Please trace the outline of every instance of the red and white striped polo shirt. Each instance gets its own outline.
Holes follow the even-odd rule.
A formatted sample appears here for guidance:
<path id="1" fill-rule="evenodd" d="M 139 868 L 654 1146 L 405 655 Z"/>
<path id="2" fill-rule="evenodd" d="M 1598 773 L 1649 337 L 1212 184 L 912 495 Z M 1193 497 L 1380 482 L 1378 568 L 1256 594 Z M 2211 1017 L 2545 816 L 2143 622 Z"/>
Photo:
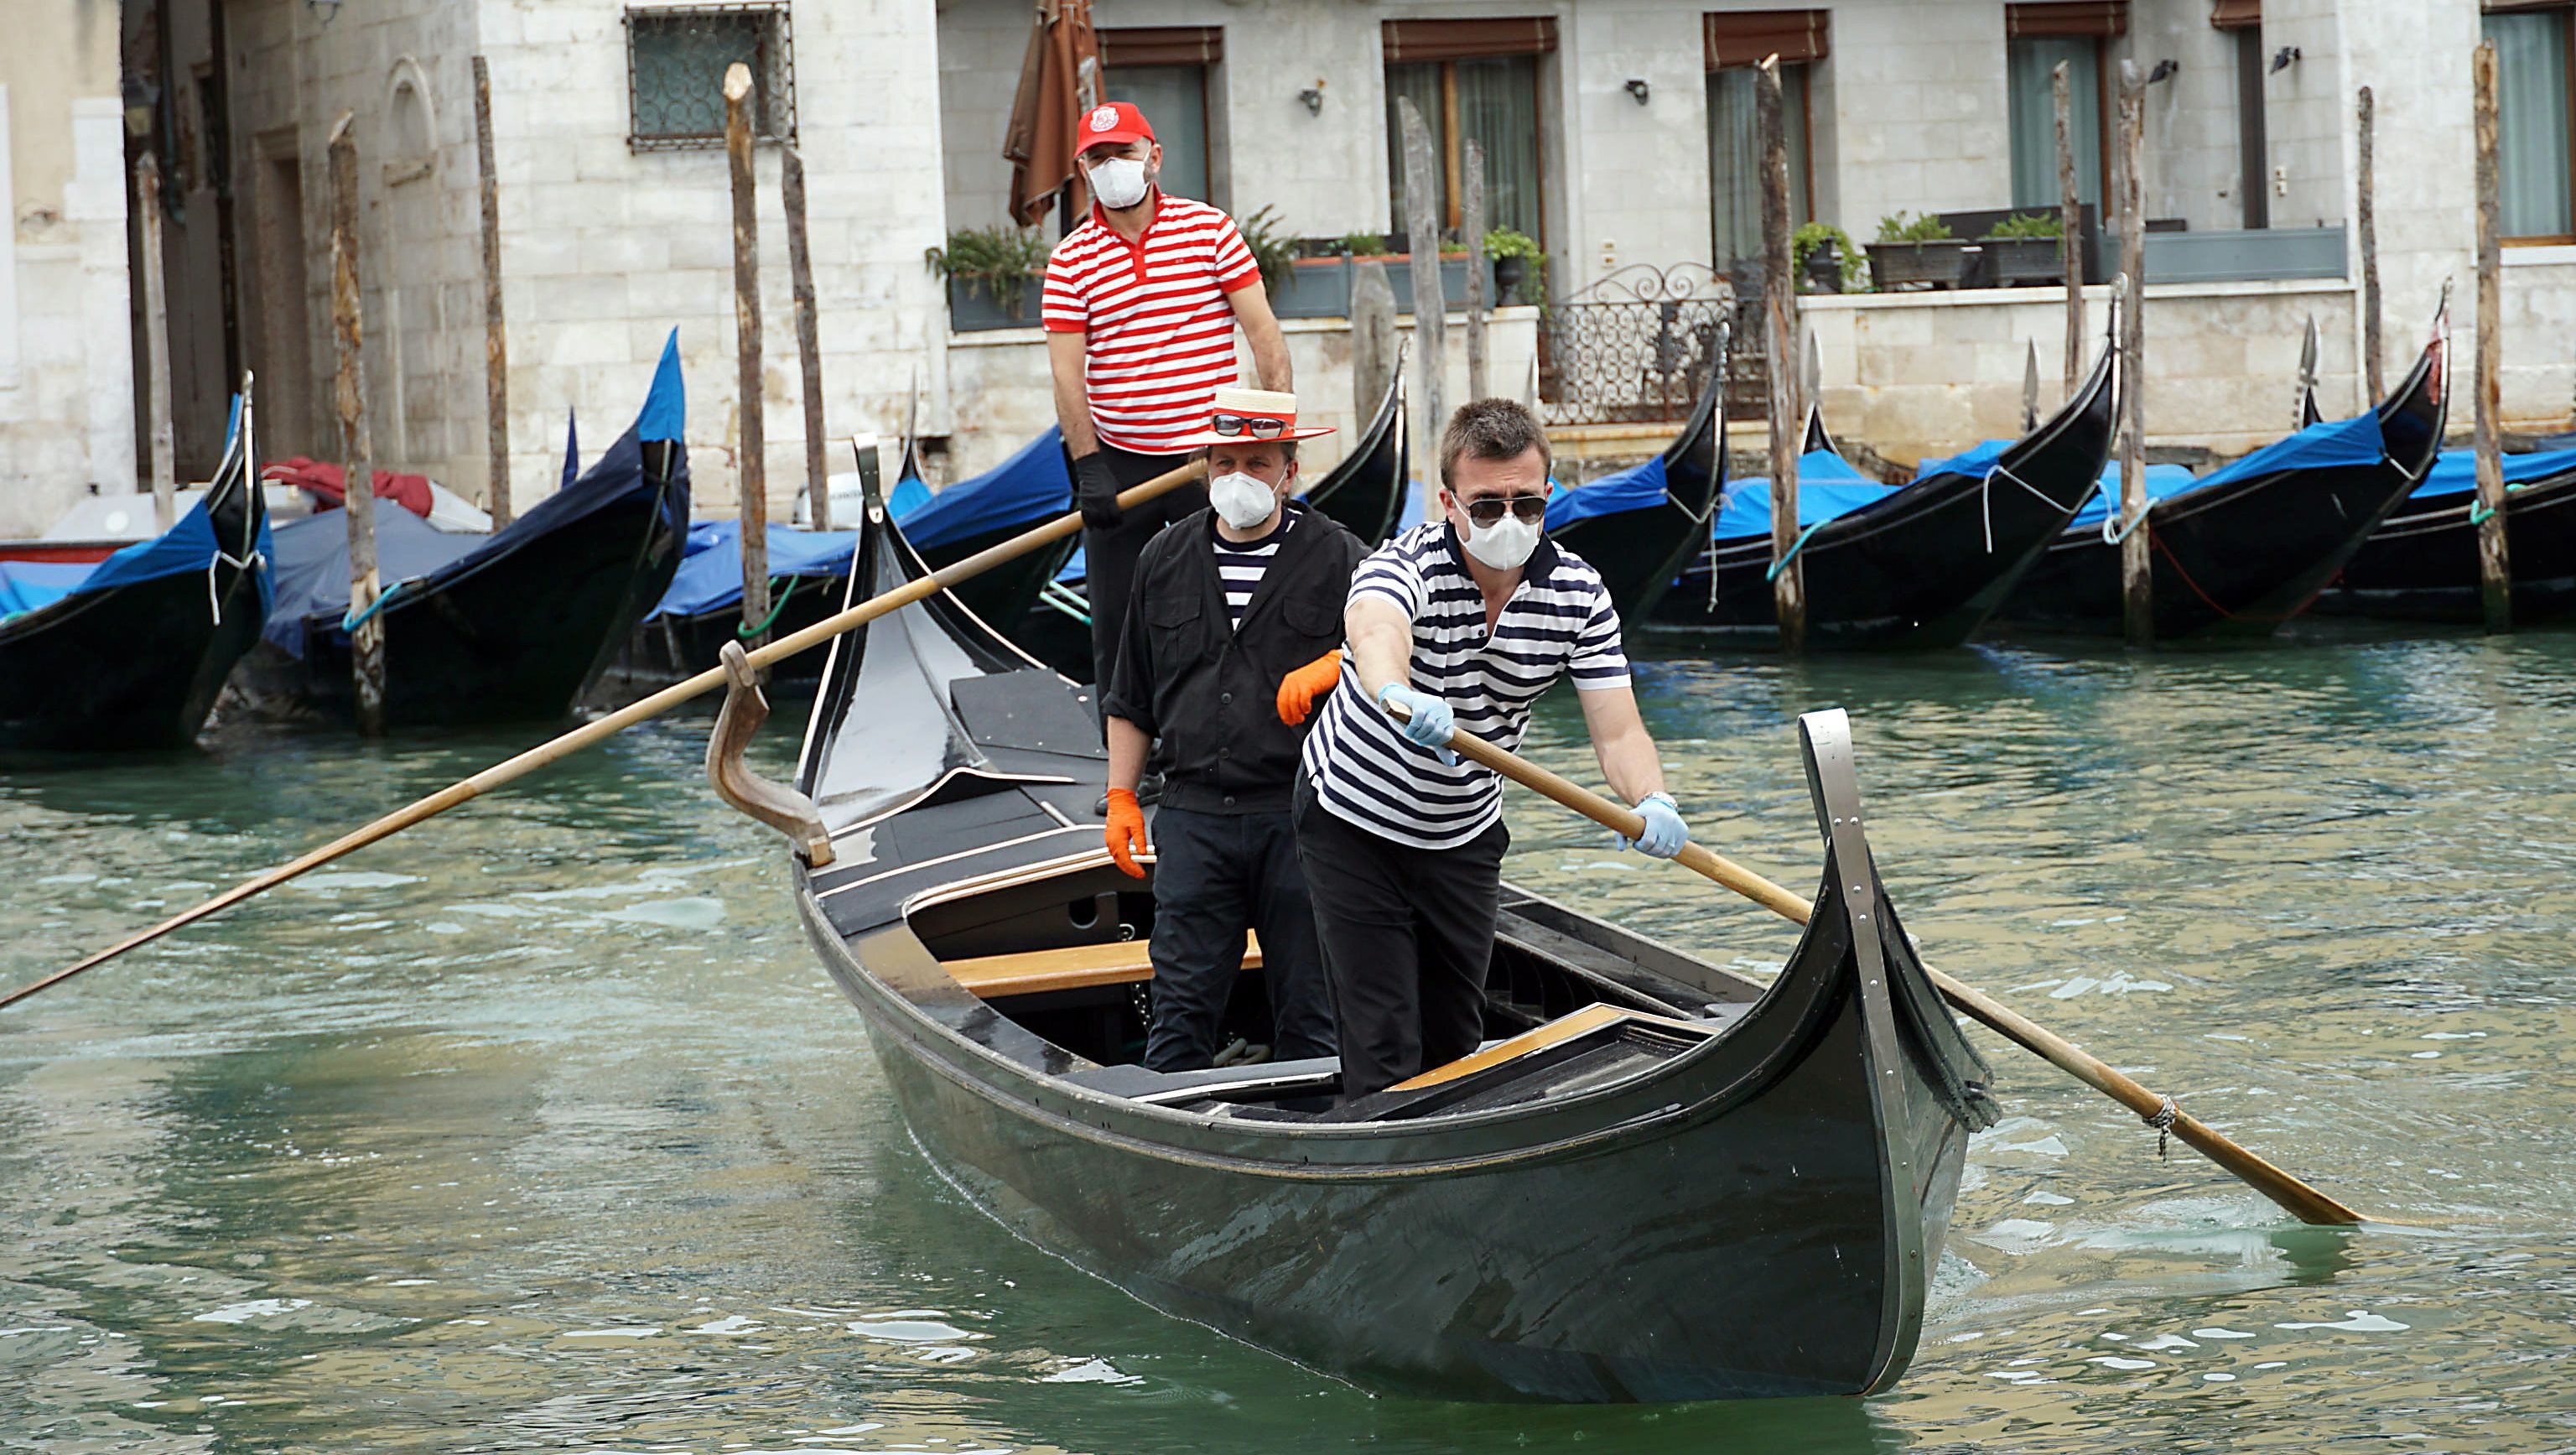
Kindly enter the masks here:
<path id="1" fill-rule="evenodd" d="M 1156 215 L 1138 243 L 1131 244 L 1109 227 L 1095 203 L 1091 218 L 1064 238 L 1051 254 L 1044 283 L 1043 326 L 1050 332 L 1087 333 L 1085 378 L 1088 401 L 1096 433 L 1105 444 L 1145 454 L 1181 453 L 1180 439 L 1203 431 L 1216 388 L 1236 382 L 1235 318 L 1227 295 L 1260 281 L 1258 267 L 1232 220 L 1223 211 L 1196 201 L 1158 193 Z"/>

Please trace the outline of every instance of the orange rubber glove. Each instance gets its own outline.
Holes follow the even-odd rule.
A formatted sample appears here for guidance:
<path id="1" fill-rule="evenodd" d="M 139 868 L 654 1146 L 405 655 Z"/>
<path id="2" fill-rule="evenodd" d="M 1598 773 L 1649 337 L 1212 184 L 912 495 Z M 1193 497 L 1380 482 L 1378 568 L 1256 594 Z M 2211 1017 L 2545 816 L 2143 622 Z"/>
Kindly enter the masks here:
<path id="1" fill-rule="evenodd" d="M 1336 649 L 1292 671 L 1283 679 L 1276 697 L 1277 714 L 1283 723 L 1293 726 L 1302 724 L 1310 714 L 1316 701 L 1331 691 L 1338 681 L 1341 671 L 1341 652 Z"/>
<path id="2" fill-rule="evenodd" d="M 1136 794 L 1132 790 L 1112 788 L 1106 794 L 1108 804 L 1105 837 L 1107 850 L 1119 868 L 1132 877 L 1144 879 L 1147 871 L 1136 861 L 1135 856 L 1148 850 L 1145 820 Z"/>

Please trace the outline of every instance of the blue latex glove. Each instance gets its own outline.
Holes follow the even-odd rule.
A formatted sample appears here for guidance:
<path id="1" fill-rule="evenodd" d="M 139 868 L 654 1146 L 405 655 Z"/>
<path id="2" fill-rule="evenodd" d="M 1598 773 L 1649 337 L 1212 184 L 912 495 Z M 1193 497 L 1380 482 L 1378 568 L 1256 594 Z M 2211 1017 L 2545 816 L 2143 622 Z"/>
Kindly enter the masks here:
<path id="1" fill-rule="evenodd" d="M 1689 841 L 1689 834 L 1674 802 L 1668 795 L 1659 792 L 1649 795 L 1635 806 L 1644 821 L 1643 832 L 1634 842 L 1623 836 L 1618 839 L 1619 847 L 1636 849 L 1650 856 L 1663 859 L 1673 858 Z"/>
<path id="2" fill-rule="evenodd" d="M 1410 715 L 1399 720 L 1398 727 L 1402 735 L 1414 743 L 1435 749 L 1444 764 L 1454 766 L 1458 758 L 1444 746 L 1455 731 L 1453 711 L 1445 701 L 1436 696 L 1418 691 L 1400 683 L 1389 683 L 1377 696 L 1382 707 L 1391 702 L 1403 703 Z"/>

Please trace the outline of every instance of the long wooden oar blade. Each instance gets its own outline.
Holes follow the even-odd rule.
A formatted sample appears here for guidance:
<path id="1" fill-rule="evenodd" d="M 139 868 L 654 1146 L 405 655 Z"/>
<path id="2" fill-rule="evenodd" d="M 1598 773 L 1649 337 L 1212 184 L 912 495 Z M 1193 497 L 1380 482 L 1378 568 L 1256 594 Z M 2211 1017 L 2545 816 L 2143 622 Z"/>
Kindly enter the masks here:
<path id="1" fill-rule="evenodd" d="M 2348 1226 L 2372 1220 L 2183 1112 L 2173 1102 L 1972 987 L 1926 965 L 1933 982 L 1955 1007 L 2141 1116 L 2148 1124 L 2169 1131 L 2305 1223 Z M 1643 816 L 1565 778 L 1461 730 L 1449 739 L 1449 749 L 1633 840 L 1644 831 Z M 1675 856 L 1676 862 L 1802 925 L 1813 916 L 1812 901 L 1693 842 Z"/>
<path id="2" fill-rule="evenodd" d="M 437 815 L 723 685 L 728 675 L 721 665 L 696 674 L 418 800 L 45 977 L 0 995 L 2 1009 L 179 929 Z M 956 562 L 928 576 L 851 607 L 748 653 L 751 663 L 763 667 L 813 647 L 1003 563 L 1070 536 L 1082 526 L 1080 514 L 1067 514 Z M 1204 462 L 1194 462 L 1120 493 L 1123 508 L 1135 507 L 1204 475 Z"/>

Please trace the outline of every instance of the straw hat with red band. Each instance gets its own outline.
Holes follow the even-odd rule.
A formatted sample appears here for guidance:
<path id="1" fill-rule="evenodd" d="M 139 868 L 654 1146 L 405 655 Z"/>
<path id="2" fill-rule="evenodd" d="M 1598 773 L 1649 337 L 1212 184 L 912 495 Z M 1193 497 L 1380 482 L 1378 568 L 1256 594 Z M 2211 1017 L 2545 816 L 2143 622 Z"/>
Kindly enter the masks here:
<path id="1" fill-rule="evenodd" d="M 1139 140 L 1155 142 L 1154 132 L 1140 109 L 1128 102 L 1106 102 L 1085 113 L 1076 129 L 1075 142 L 1078 151 L 1086 151 L 1097 146 L 1122 145 Z"/>
<path id="2" fill-rule="evenodd" d="M 1180 448 L 1202 448 L 1223 445 L 1306 439 L 1334 432 L 1331 426 L 1298 426 L 1296 397 L 1291 393 L 1227 386 L 1215 390 L 1208 428 L 1177 442 Z"/>

